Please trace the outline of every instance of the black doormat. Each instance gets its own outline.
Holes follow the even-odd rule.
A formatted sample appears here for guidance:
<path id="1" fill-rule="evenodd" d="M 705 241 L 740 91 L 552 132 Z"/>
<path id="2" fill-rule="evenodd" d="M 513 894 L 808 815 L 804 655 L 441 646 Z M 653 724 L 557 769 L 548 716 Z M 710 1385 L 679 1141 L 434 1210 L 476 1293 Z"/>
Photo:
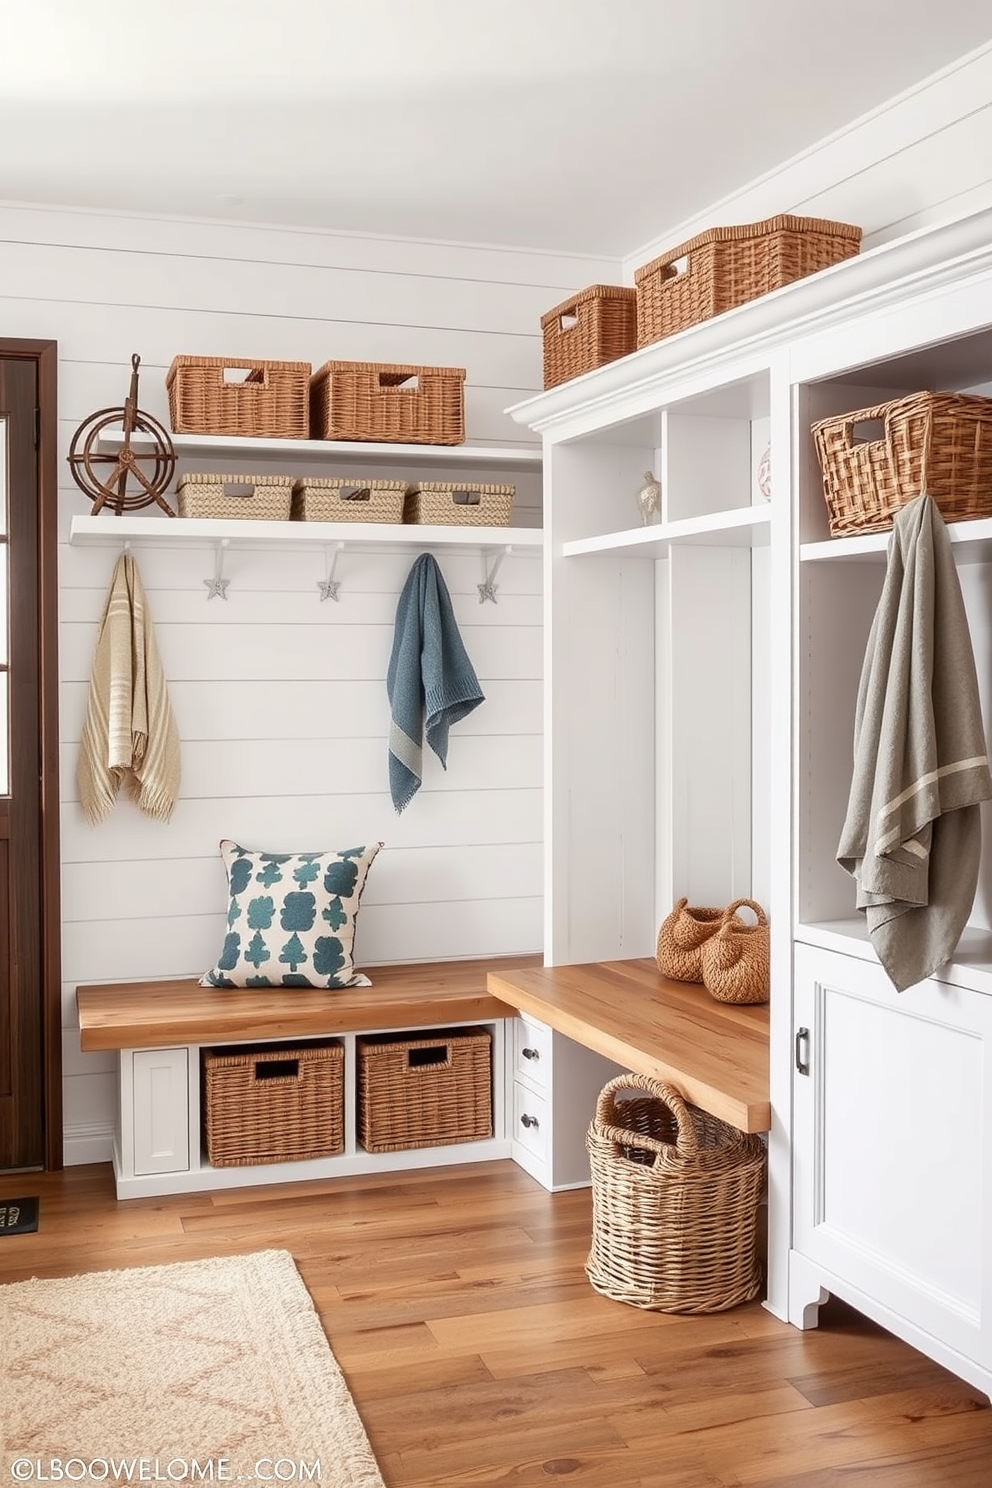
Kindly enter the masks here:
<path id="1" fill-rule="evenodd" d="M 39 1197 L 26 1197 L 0 1200 L 0 1236 L 37 1231 L 39 1220 Z"/>

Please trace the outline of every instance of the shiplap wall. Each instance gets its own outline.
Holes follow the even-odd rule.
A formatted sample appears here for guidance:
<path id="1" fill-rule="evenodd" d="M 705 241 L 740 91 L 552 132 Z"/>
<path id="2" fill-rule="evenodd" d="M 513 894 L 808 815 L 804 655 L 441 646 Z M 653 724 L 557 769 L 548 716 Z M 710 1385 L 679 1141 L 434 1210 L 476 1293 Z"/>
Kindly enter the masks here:
<path id="1" fill-rule="evenodd" d="M 891 241 L 914 230 L 964 216 L 992 204 L 992 43 L 967 55 L 863 117 L 685 222 L 659 223 L 657 236 L 624 257 L 624 282 L 632 283 L 635 269 L 708 228 L 761 220 L 784 212 L 858 224 L 864 231 L 863 250 Z"/>
<path id="2" fill-rule="evenodd" d="M 73 994 L 77 983 L 200 973 L 215 961 L 222 941 L 227 894 L 216 844 L 225 836 L 262 849 L 301 850 L 380 839 L 386 844 L 370 873 L 359 923 L 356 952 L 365 964 L 540 950 L 541 938 L 541 564 L 537 552 L 513 554 L 500 566 L 497 604 L 479 605 L 482 553 L 438 553 L 464 640 L 488 700 L 452 731 L 447 773 L 427 751 L 423 789 L 399 818 L 388 798 L 386 675 L 397 597 L 416 553 L 346 551 L 339 559 L 340 602 L 321 603 L 316 585 L 325 575 L 325 556 L 312 549 L 228 550 L 228 600 L 208 600 L 202 580 L 214 571 L 213 549 L 134 544 L 183 742 L 183 793 L 169 825 L 151 822 L 123 797 L 107 821 L 91 829 L 78 807 L 74 769 L 98 624 L 118 549 L 68 545 L 69 516 L 90 510 L 63 462 L 72 432 L 93 411 L 124 402 L 133 352 L 141 355 L 140 405 L 168 425 L 165 372 L 176 353 L 321 361 L 332 358 L 465 366 L 467 441 L 518 444 L 521 432 L 502 410 L 541 386 L 540 314 L 587 282 L 618 278 L 618 264 L 587 258 L 12 206 L 0 207 L 0 330 L 7 337 L 55 338 L 59 344 L 63 980 L 66 1161 L 108 1158 L 115 1089 L 113 1057 L 79 1053 Z M 540 475 L 488 475 L 517 482 L 513 525 L 540 526 Z M 424 466 L 421 477 L 452 478 L 452 469 Z"/>

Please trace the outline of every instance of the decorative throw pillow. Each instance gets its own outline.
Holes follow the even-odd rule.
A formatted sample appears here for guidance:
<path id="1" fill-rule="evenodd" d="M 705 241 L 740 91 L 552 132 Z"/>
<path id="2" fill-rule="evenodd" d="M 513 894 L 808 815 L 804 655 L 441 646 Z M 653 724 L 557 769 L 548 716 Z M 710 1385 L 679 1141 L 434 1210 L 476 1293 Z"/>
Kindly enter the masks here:
<path id="1" fill-rule="evenodd" d="M 295 854 L 252 851 L 226 839 L 219 844 L 228 874 L 230 897 L 224 946 L 215 966 L 201 978 L 201 985 L 226 988 L 303 987 L 338 988 L 369 983 L 355 972 L 353 954 L 357 910 L 370 866 L 382 846 L 381 842 L 345 850 Z"/>

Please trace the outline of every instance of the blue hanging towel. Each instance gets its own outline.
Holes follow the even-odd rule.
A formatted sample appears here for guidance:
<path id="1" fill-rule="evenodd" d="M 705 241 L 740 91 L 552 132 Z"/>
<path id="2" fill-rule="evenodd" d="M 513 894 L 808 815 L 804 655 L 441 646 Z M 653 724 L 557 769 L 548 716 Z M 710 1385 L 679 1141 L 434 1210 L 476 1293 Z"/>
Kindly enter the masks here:
<path id="1" fill-rule="evenodd" d="M 387 673 L 387 691 L 391 712 L 389 747 L 389 778 L 392 801 L 397 812 L 401 812 L 419 789 L 422 778 L 422 755 L 425 720 L 427 741 L 445 769 L 449 728 L 486 700 L 460 637 L 446 584 L 433 556 L 425 553 L 414 563 L 398 601 L 392 650 Z"/>

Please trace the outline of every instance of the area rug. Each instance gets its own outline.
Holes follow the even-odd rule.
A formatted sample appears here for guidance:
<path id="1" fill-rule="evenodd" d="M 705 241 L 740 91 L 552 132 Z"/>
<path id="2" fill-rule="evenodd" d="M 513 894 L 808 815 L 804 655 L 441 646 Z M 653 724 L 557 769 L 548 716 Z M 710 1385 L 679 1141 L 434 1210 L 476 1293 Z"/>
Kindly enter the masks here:
<path id="1" fill-rule="evenodd" d="M 254 1254 L 0 1285 L 0 1470 L 6 1482 L 218 1483 L 318 1485 L 322 1488 L 385 1488 L 365 1431 L 307 1291 L 288 1251 L 270 1250 Z"/>

